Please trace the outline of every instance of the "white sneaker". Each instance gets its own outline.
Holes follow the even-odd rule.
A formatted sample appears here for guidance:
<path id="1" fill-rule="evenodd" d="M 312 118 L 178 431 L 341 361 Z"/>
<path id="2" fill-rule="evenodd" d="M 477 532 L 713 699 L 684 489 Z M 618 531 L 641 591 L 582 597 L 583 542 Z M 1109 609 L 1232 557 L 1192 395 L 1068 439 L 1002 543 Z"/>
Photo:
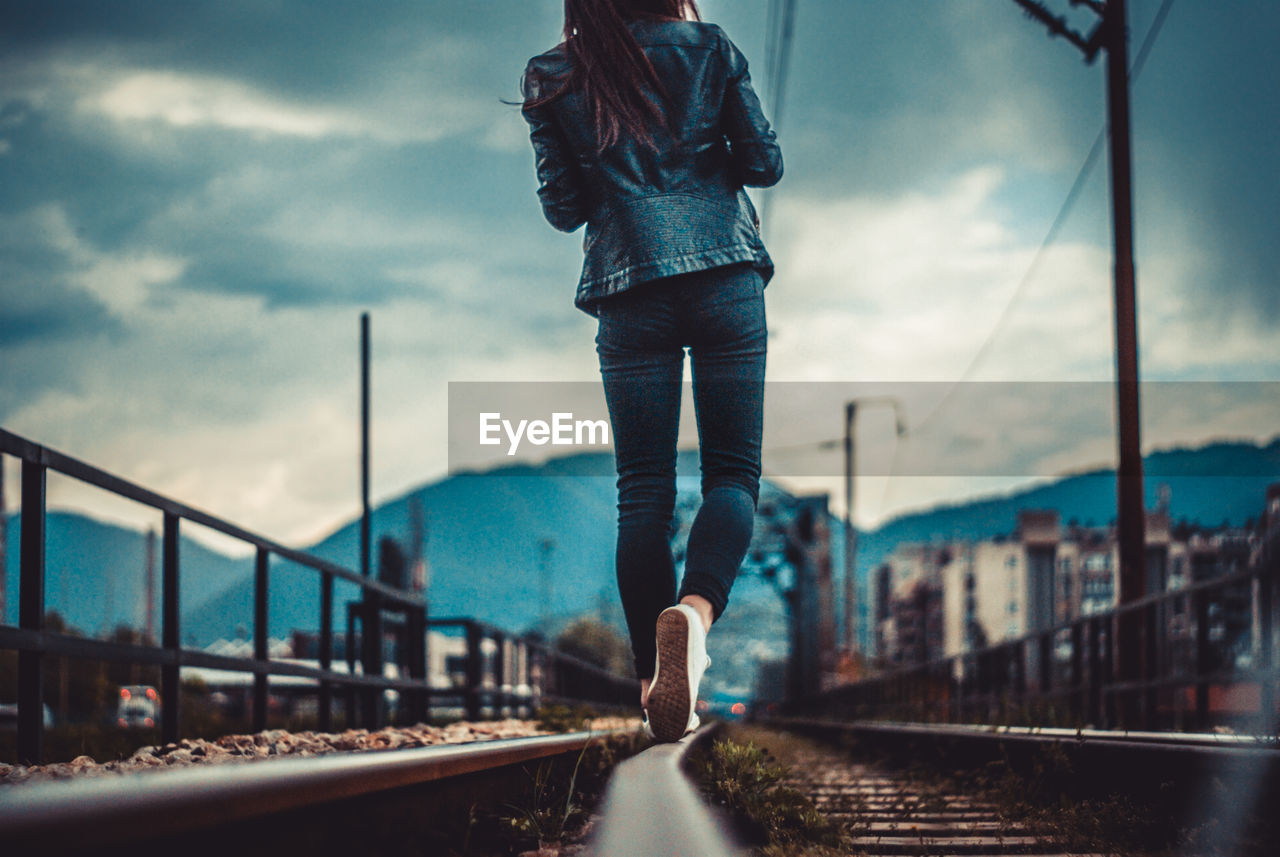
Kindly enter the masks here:
<path id="1" fill-rule="evenodd" d="M 697 611 L 687 605 L 679 604 L 663 611 L 657 619 L 657 657 L 654 675 L 647 702 L 647 727 L 656 740 L 666 742 L 677 741 L 700 724 L 695 708 L 699 683 L 710 662 L 705 649 L 706 634 Z"/>

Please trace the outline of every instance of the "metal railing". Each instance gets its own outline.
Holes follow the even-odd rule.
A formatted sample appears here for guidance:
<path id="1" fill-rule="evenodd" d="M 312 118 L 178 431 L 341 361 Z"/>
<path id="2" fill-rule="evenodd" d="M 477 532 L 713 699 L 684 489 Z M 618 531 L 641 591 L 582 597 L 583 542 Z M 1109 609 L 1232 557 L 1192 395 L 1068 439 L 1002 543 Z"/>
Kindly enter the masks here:
<path id="1" fill-rule="evenodd" d="M 1280 728 L 1275 591 L 1280 541 L 1273 532 L 1257 565 L 1166 592 L 1153 594 L 1105 612 L 1080 617 L 1009 640 L 957 655 L 905 666 L 792 703 L 790 711 L 830 715 L 845 719 L 890 719 L 899 721 L 1073 726 L 1093 725 L 1099 728 L 1201 730 L 1223 724 L 1273 737 Z M 1135 612 L 1141 614 L 1140 679 L 1124 682 L 1114 679 L 1116 627 L 1121 616 Z"/>
<path id="2" fill-rule="evenodd" d="M 622 708 L 638 706 L 638 682 L 634 679 L 625 678 L 558 649 L 554 645 L 529 635 L 517 635 L 470 618 L 459 617 L 429 620 L 430 629 L 460 628 L 466 638 L 466 680 L 456 689 L 432 688 L 428 694 L 432 706 L 455 702 L 469 720 L 528 710 L 537 705 L 590 702 Z"/>
<path id="3" fill-rule="evenodd" d="M 335 691 L 347 691 L 349 724 L 354 713 L 354 697 L 359 693 L 367 703 L 365 725 L 377 728 L 386 720 L 382 705 L 371 702 L 388 690 L 400 693 L 410 719 L 425 720 L 436 697 L 457 697 L 459 690 L 434 688 L 428 682 L 425 638 L 429 627 L 462 627 L 467 639 L 467 664 L 463 706 L 468 718 L 547 700 L 569 700 L 621 705 L 635 703 L 637 684 L 528 638 L 519 638 L 467 618 L 428 622 L 423 599 L 313 555 L 290 548 L 217 517 L 147 489 L 67 455 L 0 429 L 0 452 L 21 460 L 21 517 L 19 557 L 19 626 L 0 625 L 0 650 L 18 651 L 17 760 L 35 763 L 41 759 L 44 724 L 43 660 L 48 654 L 160 667 L 160 734 L 165 743 L 179 739 L 181 719 L 181 667 L 197 667 L 253 673 L 252 726 L 256 732 L 266 728 L 270 676 L 296 676 L 314 680 L 319 698 L 318 729 L 330 730 Z M 46 481 L 50 470 L 159 511 L 163 516 L 161 575 L 161 638 L 158 646 L 96 640 L 45 629 Z M 185 520 L 254 547 L 253 658 L 229 657 L 180 646 L 180 526 Z M 373 605 L 375 617 L 387 611 L 403 615 L 408 642 L 405 662 L 407 676 L 388 677 L 371 670 L 368 674 L 334 670 L 333 581 L 344 580 L 359 587 L 365 604 Z M 273 556 L 307 568 L 320 575 L 318 666 L 270 659 L 268 649 L 268 584 Z M 510 682 L 507 653 L 514 647 L 530 666 L 530 692 L 522 693 Z M 504 656 L 487 669 L 483 651 L 485 639 L 495 640 Z"/>

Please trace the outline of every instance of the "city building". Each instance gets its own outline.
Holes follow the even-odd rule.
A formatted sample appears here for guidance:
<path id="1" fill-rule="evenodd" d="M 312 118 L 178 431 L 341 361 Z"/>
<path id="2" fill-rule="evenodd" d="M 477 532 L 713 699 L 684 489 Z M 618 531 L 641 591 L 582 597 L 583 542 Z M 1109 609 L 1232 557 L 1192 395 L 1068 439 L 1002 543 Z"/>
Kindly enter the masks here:
<path id="1" fill-rule="evenodd" d="M 989 539 L 900 544 L 873 575 L 876 655 L 883 666 L 912 664 L 961 654 L 1114 609 L 1119 589 L 1119 554 L 1116 527 L 1062 523 L 1057 510 L 1021 510 L 1015 532 Z M 1238 572 L 1262 562 L 1264 543 L 1280 541 L 1280 484 L 1268 488 L 1265 511 L 1257 527 L 1208 529 L 1171 521 L 1166 490 L 1158 506 L 1145 514 L 1146 592 L 1174 592 L 1193 584 Z M 1216 660 L 1223 668 L 1246 663 L 1257 645 L 1253 613 L 1258 608 L 1247 580 L 1215 597 L 1209 612 L 1209 639 L 1215 644 Z M 1161 607 L 1158 620 L 1167 641 L 1189 640 L 1194 630 L 1189 599 L 1176 599 Z"/>

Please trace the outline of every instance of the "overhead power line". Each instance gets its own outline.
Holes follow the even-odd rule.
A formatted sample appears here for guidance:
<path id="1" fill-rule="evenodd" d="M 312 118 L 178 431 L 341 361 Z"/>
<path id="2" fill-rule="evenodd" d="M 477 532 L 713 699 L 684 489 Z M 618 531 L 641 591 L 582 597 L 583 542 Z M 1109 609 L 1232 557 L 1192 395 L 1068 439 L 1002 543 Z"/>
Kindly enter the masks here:
<path id="1" fill-rule="evenodd" d="M 1021 299 L 1043 260 L 1048 249 L 1056 239 L 1070 212 L 1097 163 L 1109 131 L 1105 126 L 1097 135 L 1059 211 L 1026 270 L 989 333 L 966 368 L 924 418 L 920 420 L 912 430 L 912 434 L 917 436 L 928 429 L 950 402 L 962 384 L 971 378 L 979 365 L 990 352 L 994 342 L 1007 324 L 1016 305 Z M 1171 11 L 1175 0 L 1163 0 L 1128 71 L 1132 83 L 1137 81 Z M 899 470 L 903 444 L 895 447 L 880 505 L 881 512 L 887 503 L 890 489 Z M 1083 49 L 1088 59 L 1094 38 L 1091 37 Z M 1020 6 L 1041 5 L 1030 0 L 1015 0 Z M 1074 5 L 1086 0 L 1072 0 Z"/>
<path id="2" fill-rule="evenodd" d="M 783 0 L 769 0 L 766 16 L 765 29 L 766 34 L 764 64 L 764 78 L 767 87 L 766 92 L 771 96 L 776 71 L 777 49 L 781 28 L 779 24 L 780 20 Z"/>
<path id="3" fill-rule="evenodd" d="M 771 101 L 773 116 L 773 124 L 775 128 L 781 127 L 786 91 L 786 83 L 789 69 L 791 50 L 793 42 L 796 0 L 781 0 L 781 8 L 779 25 L 780 31 L 777 37 L 775 62 L 773 67 Z"/>
<path id="4" fill-rule="evenodd" d="M 765 80 L 774 131 L 780 130 L 783 115 L 786 89 L 794 31 L 796 0 L 769 0 L 766 37 L 766 53 Z M 761 222 L 767 227 L 774 190 L 765 190 L 761 205 Z"/>
<path id="5" fill-rule="evenodd" d="M 1098 161 L 1109 131 L 1105 126 L 1097 135 L 1066 197 L 1027 269 L 1021 278 L 991 330 L 963 372 L 929 413 L 917 425 L 913 431 L 919 433 L 934 421 L 962 384 L 971 378 L 979 365 L 988 354 L 1038 270 L 1048 249 L 1056 240 L 1069 214 Z M 1131 80 L 1136 81 L 1175 1 L 1164 0 L 1151 25 L 1130 70 Z M 1021 6 L 1023 0 L 1016 0 Z"/>

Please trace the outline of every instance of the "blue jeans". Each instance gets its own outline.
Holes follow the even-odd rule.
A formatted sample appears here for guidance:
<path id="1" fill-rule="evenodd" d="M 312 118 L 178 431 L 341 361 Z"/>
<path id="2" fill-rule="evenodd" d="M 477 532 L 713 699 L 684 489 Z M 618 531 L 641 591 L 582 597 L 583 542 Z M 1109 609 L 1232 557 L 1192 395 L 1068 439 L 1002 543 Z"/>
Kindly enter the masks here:
<path id="1" fill-rule="evenodd" d="M 749 264 L 716 268 L 645 283 L 599 302 L 596 345 L 613 432 L 618 478 L 617 579 L 639 678 L 652 678 L 656 654 L 655 627 L 658 614 L 686 595 L 697 594 L 711 602 L 714 618 L 721 616 L 751 537 L 759 491 L 766 343 L 766 325 L 762 278 Z M 673 535 L 678 424 L 685 345 L 690 351 L 694 400 L 700 444 L 702 502 L 689 534 L 683 579 L 678 592 L 670 540 Z"/>

